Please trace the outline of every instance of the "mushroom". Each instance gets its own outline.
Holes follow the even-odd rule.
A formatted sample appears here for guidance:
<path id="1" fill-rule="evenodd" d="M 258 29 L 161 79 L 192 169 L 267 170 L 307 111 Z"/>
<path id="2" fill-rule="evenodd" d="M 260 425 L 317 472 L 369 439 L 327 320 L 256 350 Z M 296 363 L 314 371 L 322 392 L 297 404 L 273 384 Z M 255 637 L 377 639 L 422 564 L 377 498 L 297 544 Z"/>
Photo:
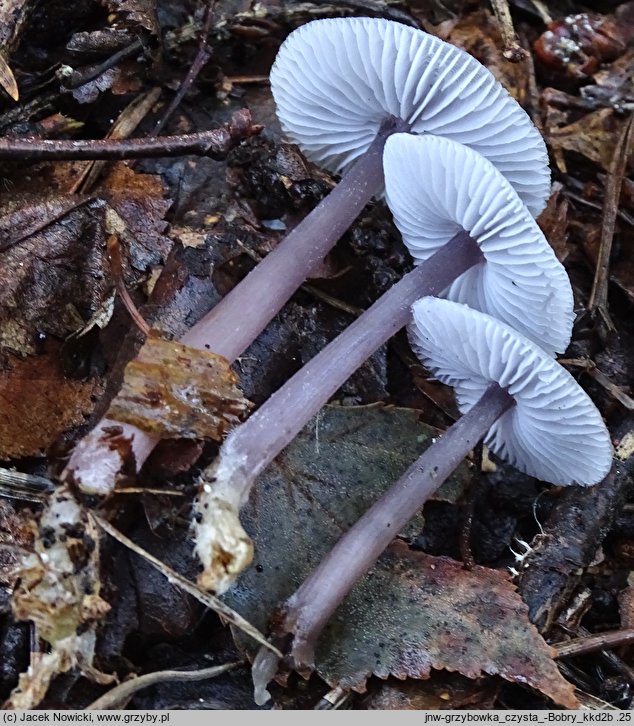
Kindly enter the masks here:
<path id="1" fill-rule="evenodd" d="M 422 31 L 395 22 L 368 18 L 342 18 L 309 22 L 291 34 L 282 45 L 271 72 L 271 84 L 281 124 L 286 133 L 310 158 L 345 176 L 335 189 L 266 256 L 259 264 L 180 340 L 186 344 L 222 355 L 231 362 L 241 355 L 321 262 L 370 199 L 383 189 L 382 154 L 387 136 L 405 128 L 413 133 L 441 135 L 467 145 L 489 159 L 516 189 L 520 197 L 535 216 L 543 209 L 549 193 L 550 178 L 545 143 L 527 115 L 484 66 L 465 52 Z M 77 446 L 64 472 L 85 492 L 105 494 L 112 489 L 121 464 L 116 448 L 101 445 L 114 425 L 131 443 L 138 471 L 158 440 L 128 424 L 105 419 Z"/>
<path id="2" fill-rule="evenodd" d="M 552 354 L 567 348 L 573 321 L 573 298 L 568 276 L 510 183 L 483 157 L 460 143 L 429 135 L 420 137 L 398 134 L 389 139 L 385 151 L 386 185 L 389 203 L 394 205 L 395 219 L 405 234 L 404 240 L 421 263 L 406 275 L 267 400 L 249 419 L 229 434 L 209 475 L 203 475 L 195 525 L 196 549 L 205 569 L 198 580 L 205 587 L 223 592 L 250 561 L 252 547 L 237 518 L 237 510 L 247 498 L 254 480 L 359 366 L 410 319 L 410 306 L 422 295 L 452 294 L 454 288 L 474 305 L 520 327 L 525 334 Z M 472 295 L 459 284 L 463 276 L 469 275 Z M 400 166 L 404 155 L 411 160 L 410 166 Z M 430 243 L 420 245 L 420 235 L 426 235 Z M 423 176 L 431 183 L 418 183 Z M 418 195 L 408 196 L 413 187 Z"/>
<path id="3" fill-rule="evenodd" d="M 494 452 L 523 472 L 553 484 L 590 486 L 605 478 L 612 464 L 612 449 L 609 434 L 597 409 L 571 375 L 535 344 L 495 318 L 454 302 L 426 296 L 413 305 L 413 321 L 409 329 L 411 344 L 423 363 L 443 382 L 454 387 L 462 415 L 345 534 L 304 583 L 282 606 L 280 618 L 276 617 L 275 638 L 293 634 L 289 652 L 297 668 L 312 668 L 315 642 L 328 619 L 352 587 L 475 445 L 483 439 Z M 274 663 L 261 652 L 254 665 L 255 689 L 260 693 Z"/>
<path id="4" fill-rule="evenodd" d="M 292 32 L 281 47 L 270 74 L 272 91 L 283 130 L 308 158 L 335 173 L 345 173 L 386 131 L 381 127 L 392 118 L 405 124 L 412 133 L 443 136 L 470 147 L 491 161 L 516 189 L 522 200 L 535 216 L 542 210 L 549 194 L 550 178 L 543 139 L 523 111 L 487 69 L 467 53 L 423 31 L 389 20 L 362 17 L 316 20 Z M 367 198 L 379 190 L 378 184 Z M 380 181 L 380 167 L 375 176 Z"/>

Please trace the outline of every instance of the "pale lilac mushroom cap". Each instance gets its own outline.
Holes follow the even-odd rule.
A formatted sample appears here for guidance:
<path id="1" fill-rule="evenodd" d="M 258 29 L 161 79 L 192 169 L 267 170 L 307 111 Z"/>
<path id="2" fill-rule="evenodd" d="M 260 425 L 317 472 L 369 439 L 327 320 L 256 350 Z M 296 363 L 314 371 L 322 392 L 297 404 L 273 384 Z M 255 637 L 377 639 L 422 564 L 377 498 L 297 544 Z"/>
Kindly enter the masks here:
<path id="1" fill-rule="evenodd" d="M 384 155 L 386 198 L 397 226 L 412 256 L 420 263 L 427 259 L 461 230 L 465 230 L 479 246 L 483 255 L 483 262 L 469 269 L 453 282 L 443 296 L 492 315 L 509 324 L 551 354 L 564 352 L 569 343 L 574 319 L 573 294 L 567 273 L 512 186 L 491 163 L 470 148 L 444 138 L 428 135 L 420 137 L 396 133 L 387 140 Z"/>
<path id="2" fill-rule="evenodd" d="M 410 124 L 412 133 L 441 135 L 468 146 L 489 159 L 514 187 L 532 214 L 536 216 L 544 207 L 549 194 L 550 174 L 544 141 L 525 112 L 487 69 L 467 53 L 423 31 L 388 20 L 361 17 L 318 20 L 310 22 L 291 33 L 281 47 L 270 74 L 271 86 L 280 122 L 285 133 L 313 161 L 334 172 L 341 172 L 368 149 L 384 120 L 391 115 Z"/>
<path id="3" fill-rule="evenodd" d="M 417 355 L 439 380 L 455 388 L 460 411 L 465 414 L 481 397 L 492 383 L 497 383 L 513 397 L 515 405 L 498 419 L 484 439 L 491 450 L 520 470 L 547 482 L 562 485 L 594 485 L 606 476 L 612 464 L 612 448 L 609 435 L 599 412 L 571 375 L 538 347 L 499 320 L 458 303 L 426 296 L 412 305 L 413 321 L 409 329 L 410 340 Z"/>

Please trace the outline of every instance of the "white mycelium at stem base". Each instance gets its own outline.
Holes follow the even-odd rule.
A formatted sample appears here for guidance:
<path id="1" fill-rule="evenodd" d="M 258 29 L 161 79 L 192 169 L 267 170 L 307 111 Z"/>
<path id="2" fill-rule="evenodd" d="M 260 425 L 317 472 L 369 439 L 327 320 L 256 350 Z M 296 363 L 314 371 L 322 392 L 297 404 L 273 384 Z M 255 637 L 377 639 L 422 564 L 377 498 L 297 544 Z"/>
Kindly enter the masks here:
<path id="1" fill-rule="evenodd" d="M 297 667 L 312 667 L 314 644 L 333 611 L 396 535 L 454 470 L 465 455 L 482 439 L 503 458 L 530 475 L 559 485 L 599 483 L 608 473 L 612 462 L 612 449 L 608 432 L 597 409 L 570 374 L 530 341 L 496 319 L 456 303 L 435 298 L 425 298 L 414 304 L 410 338 L 414 349 L 437 378 L 455 388 L 463 417 L 418 459 L 388 491 L 347 531 L 316 569 L 281 608 L 283 616 L 275 637 L 293 634 L 289 652 Z"/>
<path id="2" fill-rule="evenodd" d="M 386 186 L 390 203 L 396 201 L 395 219 L 403 210 L 402 189 L 406 189 L 433 166 L 433 189 L 417 185 L 418 197 L 409 199 L 412 206 L 409 217 L 429 234 L 430 240 L 425 249 L 420 243 L 412 249 L 422 262 L 304 367 L 241 426 L 231 432 L 221 450 L 212 478 L 205 481 L 197 508 L 196 549 L 205 569 L 199 580 L 203 586 L 223 591 L 248 562 L 251 555 L 250 542 L 237 521 L 237 510 L 246 499 L 256 476 L 270 463 L 332 395 L 373 352 L 409 321 L 409 306 L 423 294 L 439 294 L 465 275 L 471 275 L 475 289 L 491 288 L 474 299 L 486 309 L 489 304 L 498 317 L 519 323 L 531 338 L 543 344 L 549 353 L 566 349 L 572 326 L 572 293 L 567 276 L 537 226 L 510 185 L 486 159 L 458 143 L 432 136 L 415 137 L 399 134 L 389 139 L 385 154 Z M 400 170 L 395 160 L 402 154 L 401 145 L 405 140 L 413 163 Z"/>

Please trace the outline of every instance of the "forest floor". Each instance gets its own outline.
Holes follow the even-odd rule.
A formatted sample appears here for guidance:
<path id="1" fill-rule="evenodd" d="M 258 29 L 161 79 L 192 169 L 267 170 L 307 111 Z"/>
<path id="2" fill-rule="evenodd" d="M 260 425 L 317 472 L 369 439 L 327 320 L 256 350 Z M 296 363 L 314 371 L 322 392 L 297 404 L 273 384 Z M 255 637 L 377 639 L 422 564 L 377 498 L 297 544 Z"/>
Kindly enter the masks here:
<path id="1" fill-rule="evenodd" d="M 491 70 L 530 115 L 548 143 L 553 179 L 552 197 L 538 222 L 573 281 L 576 314 L 573 341 L 561 361 L 596 402 L 612 434 L 618 464 L 599 487 L 563 489 L 540 483 L 494 458 L 466 462 L 361 584 L 319 642 L 316 671 L 308 681 L 289 671 L 273 686 L 267 708 L 441 709 L 544 708 L 581 704 L 590 708 L 629 708 L 634 696 L 634 580 L 634 499 L 631 482 L 634 453 L 634 183 L 631 161 L 634 133 L 634 3 L 602 2 L 602 15 L 573 0 L 512 0 L 511 11 L 523 57 L 506 60 L 502 36 L 489 4 L 456 0 L 293 2 L 117 0 L 11 0 L 0 4 L 0 136 L 61 144 L 65 139 L 140 139 L 155 134 L 158 148 L 149 158 L 123 161 L 50 160 L 0 144 L 0 506 L 0 692 L 8 707 L 84 708 L 103 696 L 97 707 L 255 709 L 249 661 L 254 643 L 217 614 L 218 605 L 194 585 L 198 571 L 190 524 L 198 473 L 214 459 L 219 443 L 173 437 L 158 447 L 138 477 L 123 476 L 108 498 L 77 496 L 77 528 L 67 527 L 62 538 L 48 520 L 68 455 L 109 407 L 149 325 L 166 338 L 179 337 L 241 279 L 336 183 L 282 139 L 267 78 L 276 52 L 290 31 L 311 19 L 355 15 L 382 17 L 420 27 L 468 51 Z M 352 521 L 459 415 L 450 390 L 427 378 L 402 331 L 367 361 L 261 479 L 243 518 L 257 545 L 254 563 L 224 600 L 263 632 L 273 611 L 336 541 L 345 521 Z M 319 277 L 309 280 L 234 366 L 243 394 L 256 407 L 403 275 L 412 264 L 383 201 L 371 203 L 328 257 Z M 235 136 L 213 158 L 186 154 L 167 157 L 168 137 L 231 126 Z M 60 546 L 72 566 L 61 583 L 49 567 Z"/>

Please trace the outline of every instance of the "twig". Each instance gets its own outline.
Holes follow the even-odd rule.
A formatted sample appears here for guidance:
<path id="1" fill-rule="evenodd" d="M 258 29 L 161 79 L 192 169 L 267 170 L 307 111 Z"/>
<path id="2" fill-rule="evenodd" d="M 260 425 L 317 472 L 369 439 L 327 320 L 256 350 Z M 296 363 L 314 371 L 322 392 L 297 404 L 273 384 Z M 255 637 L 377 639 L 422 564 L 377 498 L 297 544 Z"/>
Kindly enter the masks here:
<path id="1" fill-rule="evenodd" d="M 136 544 L 99 515 L 92 513 L 88 515 L 109 535 L 144 559 L 166 577 L 169 583 L 185 591 L 207 607 L 241 630 L 277 656 L 282 659 L 282 654 L 276 647 L 269 643 L 263 634 L 235 611 L 216 597 L 204 591 L 164 563 Z"/>
<path id="2" fill-rule="evenodd" d="M 610 257 L 621 190 L 632 143 L 634 139 L 634 114 L 633 112 L 618 137 L 606 182 L 600 246 L 596 270 L 588 306 L 591 313 L 599 313 L 605 325 L 610 332 L 616 330 L 609 316 L 608 307 L 608 282 Z"/>
<path id="3" fill-rule="evenodd" d="M 615 463 L 607 477 L 598 486 L 586 488 L 571 487 L 559 499 L 543 529 L 543 533 L 536 536 L 531 544 L 532 548 L 524 558 L 519 574 L 518 591 L 529 609 L 529 617 L 542 634 L 548 632 L 579 582 L 585 568 L 589 566 L 614 520 L 631 485 L 631 477 L 634 470 L 634 450 L 628 457 Z M 634 426 L 634 419 L 629 415 L 622 427 L 612 434 L 616 446 L 631 434 Z"/>
<path id="4" fill-rule="evenodd" d="M 324 695 L 316 705 L 313 710 L 335 710 L 343 706 L 350 696 L 350 691 L 340 686 L 337 686 Z"/>
<path id="5" fill-rule="evenodd" d="M 269 76 L 261 75 L 253 75 L 249 76 L 243 75 L 242 76 L 238 75 L 239 76 L 225 76 L 224 79 L 227 82 L 233 85 L 267 84 L 270 83 Z"/>
<path id="6" fill-rule="evenodd" d="M 572 359 L 560 359 L 561 365 L 581 368 L 600 385 L 615 399 L 625 408 L 634 412 L 634 399 L 622 391 L 620 387 L 615 384 L 601 371 L 597 367 L 595 363 L 591 359 L 581 358 L 576 358 Z"/>
<path id="7" fill-rule="evenodd" d="M 117 495 L 127 495 L 140 494 L 144 495 L 148 494 L 160 496 L 183 497 L 184 493 L 179 491 L 175 491 L 140 487 L 127 487 L 123 488 L 117 488 L 116 493 Z"/>
<path id="8" fill-rule="evenodd" d="M 157 101 L 161 94 L 161 89 L 156 87 L 136 97 L 121 113 L 111 127 L 106 137 L 110 139 L 120 139 L 129 138 Z M 103 170 L 107 165 L 106 161 L 94 160 L 86 163 L 84 168 L 70 188 L 70 192 L 74 194 L 79 191 L 86 193 L 93 187 Z"/>
<path id="9" fill-rule="evenodd" d="M 200 39 L 199 46 L 196 57 L 173 99 L 160 119 L 159 119 L 149 137 L 157 136 L 159 134 L 180 104 L 197 77 L 208 61 L 211 55 L 207 41 L 208 35 L 210 31 L 216 0 L 207 0 L 207 3 L 203 25 L 200 32 Z"/>
<path id="10" fill-rule="evenodd" d="M 261 127 L 252 124 L 250 113 L 247 109 L 242 109 L 234 114 L 229 124 L 221 128 L 191 134 L 137 139 L 62 140 L 49 140 L 32 137 L 10 138 L 0 138 L 0 159 L 26 159 L 46 161 L 104 159 L 115 160 L 150 157 L 170 157 L 190 154 L 220 159 L 224 158 L 230 149 L 240 140 L 259 133 Z"/>
<path id="11" fill-rule="evenodd" d="M 548 24 L 552 22 L 552 17 L 549 12 L 547 7 L 542 0 L 532 0 L 532 3 L 538 13 L 544 24 Z"/>
<path id="12" fill-rule="evenodd" d="M 522 62 L 528 55 L 526 51 L 520 46 L 517 35 L 514 28 L 508 4 L 508 0 L 491 0 L 491 4 L 500 28 L 504 47 L 502 52 L 504 57 L 511 62 L 516 63 Z"/>
<path id="13" fill-rule="evenodd" d="M 552 645 L 557 651 L 557 658 L 563 658 L 581 655 L 596 651 L 614 648 L 619 646 L 630 645 L 634 643 L 634 629 L 625 629 L 623 630 L 577 638 L 563 643 L 557 643 Z"/>
<path id="14" fill-rule="evenodd" d="M 244 665 L 244 661 L 237 661 L 218 666 L 191 671 L 167 670 L 146 674 L 124 682 L 115 687 L 87 706 L 85 710 L 93 710 L 118 709 L 124 706 L 128 699 L 141 689 L 154 685 L 169 682 L 195 682 L 213 678 Z"/>
<path id="15" fill-rule="evenodd" d="M 100 64 L 90 68 L 84 73 L 78 72 L 74 72 L 69 76 L 61 79 L 63 87 L 70 90 L 76 89 L 97 78 L 105 72 L 117 65 L 123 60 L 133 55 L 143 48 L 143 44 L 140 40 L 136 40 L 128 46 L 116 52 Z"/>

